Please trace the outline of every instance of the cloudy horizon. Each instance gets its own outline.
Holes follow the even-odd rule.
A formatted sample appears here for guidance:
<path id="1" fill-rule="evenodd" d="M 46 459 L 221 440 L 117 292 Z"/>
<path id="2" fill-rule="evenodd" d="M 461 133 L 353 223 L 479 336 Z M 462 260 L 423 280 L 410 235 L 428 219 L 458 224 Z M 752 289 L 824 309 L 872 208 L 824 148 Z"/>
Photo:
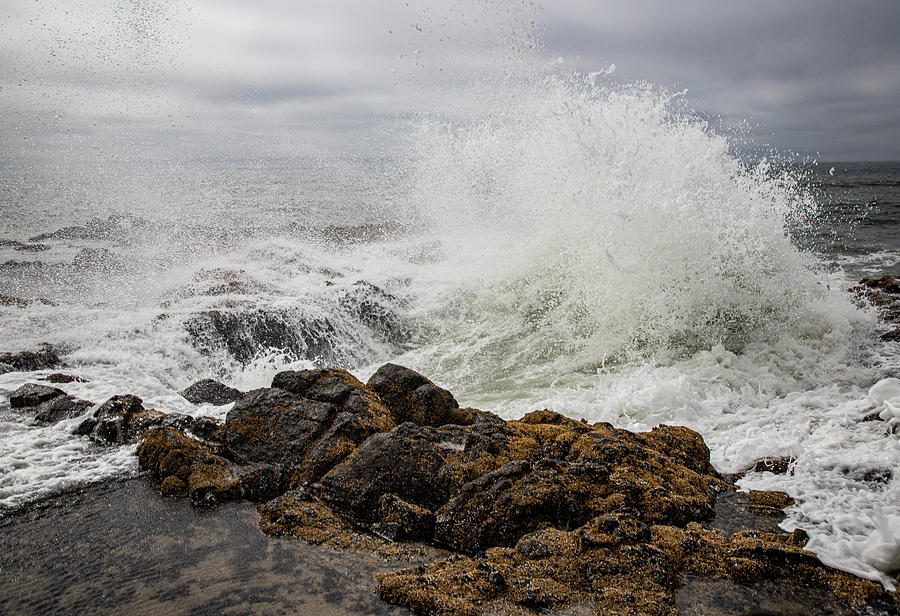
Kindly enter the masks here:
<path id="1" fill-rule="evenodd" d="M 403 119 L 414 112 L 451 110 L 469 104 L 473 91 L 508 71 L 534 41 L 538 43 L 530 61 L 537 65 L 557 61 L 585 73 L 614 66 L 617 81 L 646 82 L 684 95 L 686 104 L 752 149 L 772 148 L 821 160 L 900 160 L 900 4 L 871 0 L 854 3 L 828 1 L 721 3 L 693 0 L 678 3 L 568 0 L 540 6 L 527 0 L 509 8 L 475 1 L 448 3 L 257 2 L 140 0 L 124 5 L 101 0 L 81 0 L 61 5 L 10 0 L 4 10 L 0 87 L 0 159 L 84 160 L 136 156 L 270 156 L 352 150 L 402 128 Z"/>

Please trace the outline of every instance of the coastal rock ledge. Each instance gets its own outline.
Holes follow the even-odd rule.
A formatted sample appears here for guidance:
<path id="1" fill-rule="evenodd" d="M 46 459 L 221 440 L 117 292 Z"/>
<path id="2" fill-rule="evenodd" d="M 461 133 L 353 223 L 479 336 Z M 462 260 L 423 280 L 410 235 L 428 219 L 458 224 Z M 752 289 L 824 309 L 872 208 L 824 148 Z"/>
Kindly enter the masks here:
<path id="1" fill-rule="evenodd" d="M 804 548 L 806 534 L 753 529 L 725 532 L 715 522 L 716 499 L 735 490 L 710 464 L 708 449 L 699 434 L 683 427 L 663 426 L 635 434 L 605 423 L 587 424 L 544 409 L 510 422 L 480 409 L 460 408 L 452 394 L 412 370 L 388 363 L 364 385 L 346 371 L 323 369 L 279 373 L 270 387 L 241 394 L 222 425 L 198 435 L 172 422 L 145 430 L 138 451 L 139 461 L 167 495 L 187 496 L 198 506 L 245 498 L 259 503 L 260 527 L 269 535 L 298 537 L 313 544 L 375 552 L 394 564 L 395 570 L 378 575 L 378 595 L 421 614 L 531 614 L 536 613 L 662 615 L 683 613 L 679 591 L 709 583 L 739 587 L 786 582 L 811 605 L 834 614 L 897 613 L 900 599 L 877 584 L 826 567 Z M 756 499 L 784 505 L 785 498 L 756 494 Z M 766 614 L 799 613 L 771 609 Z"/>

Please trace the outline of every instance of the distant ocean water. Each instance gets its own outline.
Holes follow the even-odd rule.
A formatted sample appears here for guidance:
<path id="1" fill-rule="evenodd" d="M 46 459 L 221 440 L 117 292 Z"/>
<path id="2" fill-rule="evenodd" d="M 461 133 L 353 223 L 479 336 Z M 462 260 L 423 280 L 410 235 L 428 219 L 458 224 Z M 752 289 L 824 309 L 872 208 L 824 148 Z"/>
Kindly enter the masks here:
<path id="1" fill-rule="evenodd" d="M 88 380 L 59 386 L 74 395 L 98 403 L 115 394 L 136 393 L 148 408 L 223 417 L 229 407 L 193 406 L 177 393 L 196 379 L 214 377 L 243 390 L 267 385 L 278 370 L 323 365 L 347 368 L 363 380 L 387 360 L 408 365 L 450 389 L 461 403 L 514 417 L 544 406 L 575 417 L 641 430 L 665 422 L 700 430 L 721 472 L 743 471 L 761 456 L 795 456 L 792 474 L 749 473 L 741 487 L 785 490 L 796 499 L 784 526 L 805 528 L 824 562 L 888 584 L 900 553 L 900 447 L 888 421 L 860 422 L 863 415 L 900 410 L 898 343 L 881 340 L 878 313 L 847 290 L 861 277 L 900 272 L 900 163 L 745 163 L 731 155 L 728 142 L 697 121 L 668 113 L 666 96 L 645 88 L 602 87 L 561 79 L 545 81 L 511 107 L 485 121 L 419 120 L 407 151 L 369 158 L 188 161 L 170 165 L 139 162 L 80 168 L 17 162 L 0 166 L 0 294 L 33 303 L 0 305 L 1 350 L 25 350 L 47 341 L 62 350 L 68 371 Z M 101 448 L 71 433 L 79 418 L 42 427 L 0 398 L 0 513 L 75 485 L 138 471 L 132 447 Z M 0 388 L 10 391 L 51 371 L 0 374 Z M 866 480 L 872 469 L 888 471 L 885 481 Z"/>

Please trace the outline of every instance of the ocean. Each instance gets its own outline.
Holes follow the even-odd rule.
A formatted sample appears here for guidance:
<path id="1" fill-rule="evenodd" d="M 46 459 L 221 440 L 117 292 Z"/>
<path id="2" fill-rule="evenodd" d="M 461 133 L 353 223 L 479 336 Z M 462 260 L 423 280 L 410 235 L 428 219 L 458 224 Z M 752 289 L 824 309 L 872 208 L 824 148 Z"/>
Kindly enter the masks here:
<path id="1" fill-rule="evenodd" d="M 729 138 L 714 132 L 701 120 L 670 108 L 671 97 L 654 89 L 558 78 L 541 80 L 529 95 L 484 119 L 414 116 L 400 146 L 342 156 L 153 160 L 120 158 L 76 165 L 7 160 L 0 167 L 0 294 L 9 298 L 0 305 L 1 351 L 21 351 L 52 343 L 67 362 L 64 369 L 0 374 L 0 389 L 8 391 L 57 371 L 84 378 L 58 387 L 97 404 L 116 394 L 136 394 L 147 408 L 223 418 L 230 406 L 193 405 L 177 393 L 196 380 L 212 377 L 243 390 L 267 386 L 278 371 L 323 366 L 346 368 L 363 380 L 388 361 L 412 367 L 453 392 L 460 403 L 514 418 L 540 408 L 640 431 L 662 423 L 687 425 L 702 434 L 721 473 L 743 472 L 764 456 L 793 456 L 790 474 L 750 472 L 740 482 L 741 488 L 784 490 L 796 500 L 782 526 L 807 530 L 811 548 L 826 563 L 891 586 L 900 555 L 900 436 L 891 430 L 900 418 L 900 344 L 885 339 L 877 310 L 849 290 L 860 278 L 900 273 L 900 163 L 796 161 L 741 156 Z M 0 397 L 0 516 L 72 487 L 138 473 L 133 446 L 104 448 L 72 433 L 80 418 L 43 427 Z M 860 421 L 876 412 L 889 419 Z"/>

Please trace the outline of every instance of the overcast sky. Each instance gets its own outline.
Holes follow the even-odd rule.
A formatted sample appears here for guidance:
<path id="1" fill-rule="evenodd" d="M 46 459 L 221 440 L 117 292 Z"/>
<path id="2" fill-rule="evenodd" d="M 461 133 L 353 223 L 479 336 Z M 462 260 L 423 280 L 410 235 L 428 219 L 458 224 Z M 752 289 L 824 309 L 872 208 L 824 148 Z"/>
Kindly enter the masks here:
<path id="1" fill-rule="evenodd" d="M 54 3 L 32 0 L 4 0 L 0 18 L 0 158 L 85 159 L 108 156 L 263 156 L 352 149 L 398 129 L 411 112 L 460 108 L 475 91 L 511 69 L 534 39 L 538 44 L 530 63 L 537 65 L 562 57 L 566 65 L 588 73 L 614 64 L 618 81 L 645 81 L 676 91 L 687 90 L 687 102 L 699 113 L 727 126 L 742 126 L 755 145 L 770 145 L 827 160 L 900 160 L 900 0 L 756 0 L 752 2 L 601 0 L 555 0 L 548 3 L 467 1 L 462 2 L 221 0 L 71 0 Z"/>

